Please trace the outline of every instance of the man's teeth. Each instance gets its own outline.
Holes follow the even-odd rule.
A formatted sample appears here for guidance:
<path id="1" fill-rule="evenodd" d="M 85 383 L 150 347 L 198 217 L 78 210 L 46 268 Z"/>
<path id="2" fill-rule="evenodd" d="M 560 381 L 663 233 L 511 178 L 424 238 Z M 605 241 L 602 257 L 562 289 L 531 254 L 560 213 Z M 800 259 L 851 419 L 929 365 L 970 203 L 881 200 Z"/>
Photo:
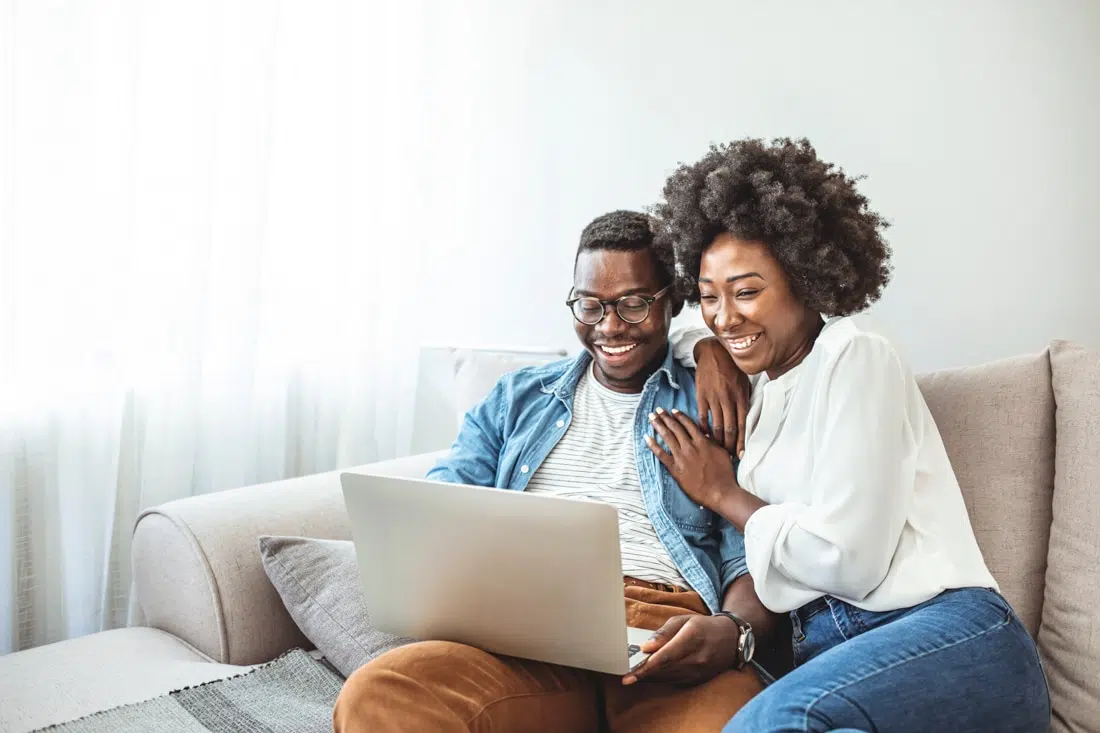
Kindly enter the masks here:
<path id="1" fill-rule="evenodd" d="M 731 344 L 734 349 L 741 350 L 748 348 L 750 346 L 759 338 L 760 334 L 756 334 L 756 335 L 732 341 Z"/>
<path id="2" fill-rule="evenodd" d="M 625 353 L 635 348 L 636 344 L 632 344 L 619 347 L 603 346 L 600 347 L 608 354 L 616 355 Z"/>

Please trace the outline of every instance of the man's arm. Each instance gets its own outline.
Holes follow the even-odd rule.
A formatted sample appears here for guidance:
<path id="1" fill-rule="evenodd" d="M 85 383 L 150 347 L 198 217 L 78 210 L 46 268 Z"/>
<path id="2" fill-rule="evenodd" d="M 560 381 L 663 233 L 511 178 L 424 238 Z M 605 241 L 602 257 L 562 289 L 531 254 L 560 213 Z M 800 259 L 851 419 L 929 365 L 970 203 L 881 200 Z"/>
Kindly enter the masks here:
<path id="1" fill-rule="evenodd" d="M 503 411 L 506 404 L 507 385 L 503 379 L 498 381 L 488 396 L 466 413 L 461 430 L 450 450 L 426 475 L 427 479 L 478 486 L 492 487 L 497 485 L 497 472 L 500 454 L 504 442 L 503 429 Z"/>
<path id="2" fill-rule="evenodd" d="M 722 525 L 719 531 L 720 575 L 724 592 L 722 609 L 731 612 L 745 620 L 752 626 L 757 643 L 765 643 L 769 641 L 776 626 L 776 616 L 764 606 L 755 592 L 754 583 L 747 569 L 744 538 L 741 532 L 723 518 L 718 517 L 717 521 Z"/>
<path id="3" fill-rule="evenodd" d="M 777 615 L 767 609 L 762 603 L 756 593 L 752 576 L 746 573 L 732 583 L 726 591 L 721 608 L 738 616 L 750 624 L 757 644 L 763 646 L 769 645 L 774 641 L 775 633 L 780 624 Z"/>

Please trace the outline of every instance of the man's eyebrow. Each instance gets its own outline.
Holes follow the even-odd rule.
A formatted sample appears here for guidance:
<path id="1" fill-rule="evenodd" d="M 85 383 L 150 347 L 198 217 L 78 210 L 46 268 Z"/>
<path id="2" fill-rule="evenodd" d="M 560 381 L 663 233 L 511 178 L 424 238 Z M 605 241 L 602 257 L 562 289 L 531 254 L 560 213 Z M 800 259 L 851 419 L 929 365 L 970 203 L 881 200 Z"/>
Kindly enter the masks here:
<path id="1" fill-rule="evenodd" d="M 624 291 L 614 297 L 622 297 L 627 295 L 642 294 L 650 294 L 651 288 L 643 287 L 638 287 Z M 596 293 L 582 289 L 574 288 L 574 294 L 578 296 L 591 297 L 599 297 Z"/>
<path id="2" fill-rule="evenodd" d="M 758 272 L 750 272 L 732 276 L 726 279 L 726 283 L 732 283 L 738 280 L 750 277 L 756 277 L 764 279 Z M 709 278 L 704 278 L 700 277 L 697 282 L 712 284 L 713 280 Z"/>

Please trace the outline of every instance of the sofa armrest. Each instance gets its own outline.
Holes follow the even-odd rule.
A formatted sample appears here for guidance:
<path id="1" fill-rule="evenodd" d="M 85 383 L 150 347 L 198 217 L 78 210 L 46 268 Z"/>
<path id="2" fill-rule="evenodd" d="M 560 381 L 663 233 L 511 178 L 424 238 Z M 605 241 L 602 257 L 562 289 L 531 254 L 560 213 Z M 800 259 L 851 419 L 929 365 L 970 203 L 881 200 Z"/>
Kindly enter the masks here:
<path id="1" fill-rule="evenodd" d="M 134 525 L 132 560 L 136 597 L 146 625 L 174 634 L 220 663 L 246 665 L 265 662 L 293 647 L 312 648 L 287 612 L 263 568 L 258 543 L 260 535 L 285 535 L 347 540 L 351 537 L 339 479 L 340 470 L 186 498 L 143 511 Z M 350 472 L 403 476 L 423 476 L 445 450 L 345 469 Z"/>

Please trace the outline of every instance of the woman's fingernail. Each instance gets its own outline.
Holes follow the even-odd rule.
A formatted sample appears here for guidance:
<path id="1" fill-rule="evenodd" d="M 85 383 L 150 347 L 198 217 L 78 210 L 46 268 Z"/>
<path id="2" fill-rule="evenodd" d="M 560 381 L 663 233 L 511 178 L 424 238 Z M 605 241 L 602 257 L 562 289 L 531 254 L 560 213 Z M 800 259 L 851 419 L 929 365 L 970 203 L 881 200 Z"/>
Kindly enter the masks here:
<path id="1" fill-rule="evenodd" d="M 739 459 L 743 459 L 744 454 L 744 450 L 742 449 L 743 450 L 739 451 L 738 456 Z"/>
<path id="2" fill-rule="evenodd" d="M 664 413 L 664 409 L 662 407 L 658 407 L 657 406 L 656 411 L 658 414 L 662 414 Z"/>
<path id="3" fill-rule="evenodd" d="M 651 412 L 650 414 L 649 412 L 648 419 L 651 421 L 655 420 L 655 414 Z"/>
<path id="4" fill-rule="evenodd" d="M 679 414 L 680 412 L 678 409 L 674 408 L 670 411 L 674 414 Z"/>

